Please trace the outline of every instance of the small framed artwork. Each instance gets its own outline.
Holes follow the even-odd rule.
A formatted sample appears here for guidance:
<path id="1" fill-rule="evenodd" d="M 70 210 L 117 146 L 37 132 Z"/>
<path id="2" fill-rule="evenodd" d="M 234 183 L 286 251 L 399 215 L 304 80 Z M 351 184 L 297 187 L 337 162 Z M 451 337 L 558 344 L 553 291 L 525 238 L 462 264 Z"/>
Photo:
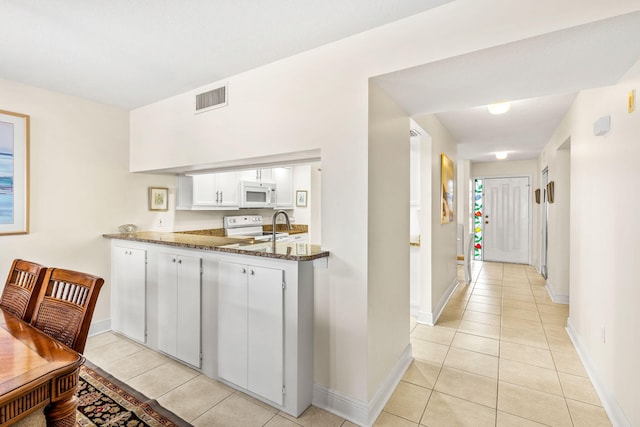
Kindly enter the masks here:
<path id="1" fill-rule="evenodd" d="M 540 204 L 540 197 L 541 191 L 540 189 L 536 189 L 535 192 L 535 202 L 538 204 Z"/>
<path id="2" fill-rule="evenodd" d="M 154 211 L 168 211 L 168 188 L 158 187 L 149 187 L 149 210 Z"/>
<path id="3" fill-rule="evenodd" d="M 307 191 L 305 190 L 297 190 L 296 193 L 296 206 L 299 207 L 307 207 Z"/>
<path id="4" fill-rule="evenodd" d="M 554 190 L 555 184 L 554 186 L 554 181 L 550 181 L 547 185 L 547 199 L 549 203 L 555 203 Z"/>

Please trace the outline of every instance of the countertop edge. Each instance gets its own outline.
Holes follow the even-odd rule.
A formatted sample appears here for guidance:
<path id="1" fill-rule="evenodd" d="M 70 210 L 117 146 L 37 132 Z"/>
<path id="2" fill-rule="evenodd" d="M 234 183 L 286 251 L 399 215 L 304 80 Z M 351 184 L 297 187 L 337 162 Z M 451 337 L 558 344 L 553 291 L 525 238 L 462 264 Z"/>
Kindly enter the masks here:
<path id="1" fill-rule="evenodd" d="M 103 238 L 138 242 L 156 244 L 181 248 L 186 249 L 192 249 L 232 254 L 247 255 L 266 258 L 279 259 L 291 261 L 311 261 L 329 256 L 330 252 L 322 250 L 316 254 L 308 255 L 288 255 L 276 253 L 258 252 L 250 250 L 237 248 L 228 248 L 221 246 L 190 243 L 169 241 L 165 241 L 156 239 L 140 237 L 133 234 L 121 233 L 115 233 L 111 234 L 102 234 Z M 285 242 L 278 245 L 287 245 Z"/>

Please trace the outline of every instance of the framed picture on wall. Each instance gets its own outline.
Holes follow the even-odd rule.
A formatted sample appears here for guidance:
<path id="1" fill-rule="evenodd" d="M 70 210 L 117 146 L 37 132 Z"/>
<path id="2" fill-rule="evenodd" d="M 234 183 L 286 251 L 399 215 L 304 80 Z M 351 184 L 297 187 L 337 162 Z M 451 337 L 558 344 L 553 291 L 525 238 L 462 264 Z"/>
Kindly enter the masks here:
<path id="1" fill-rule="evenodd" d="M 307 191 L 305 190 L 297 190 L 296 193 L 296 207 L 307 207 Z"/>
<path id="2" fill-rule="evenodd" d="M 29 116 L 24 114 L 0 110 L 0 235 L 17 234 L 25 234 L 29 232 Z"/>
<path id="3" fill-rule="evenodd" d="M 549 203 L 554 203 L 555 199 L 554 194 L 554 190 L 555 184 L 554 186 L 554 181 L 550 181 L 547 185 L 547 199 Z"/>
<path id="4" fill-rule="evenodd" d="M 443 152 L 441 155 L 441 224 L 446 224 L 455 220 L 454 202 L 455 198 L 454 178 L 454 166 L 453 161 L 446 156 Z"/>
<path id="5" fill-rule="evenodd" d="M 168 188 L 158 187 L 149 187 L 149 210 L 154 211 L 168 211 Z"/>

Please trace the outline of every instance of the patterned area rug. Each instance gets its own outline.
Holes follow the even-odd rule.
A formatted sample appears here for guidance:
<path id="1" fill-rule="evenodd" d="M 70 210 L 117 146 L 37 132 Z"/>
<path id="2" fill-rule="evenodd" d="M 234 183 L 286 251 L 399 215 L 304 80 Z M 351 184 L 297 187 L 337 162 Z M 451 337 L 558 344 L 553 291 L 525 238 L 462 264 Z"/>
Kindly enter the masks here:
<path id="1" fill-rule="evenodd" d="M 77 427 L 112 426 L 141 427 L 187 427 L 191 425 L 174 414 L 161 406 L 154 400 L 150 400 L 140 393 L 127 386 L 117 379 L 88 362 L 81 369 L 78 391 L 79 405 L 77 411 Z"/>

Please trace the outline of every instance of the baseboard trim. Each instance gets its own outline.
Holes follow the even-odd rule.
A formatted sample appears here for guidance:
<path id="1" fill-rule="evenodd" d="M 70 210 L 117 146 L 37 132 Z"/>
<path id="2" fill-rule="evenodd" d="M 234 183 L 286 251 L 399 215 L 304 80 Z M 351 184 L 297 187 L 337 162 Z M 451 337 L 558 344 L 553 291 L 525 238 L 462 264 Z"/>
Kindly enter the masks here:
<path id="1" fill-rule="evenodd" d="M 106 332 L 111 330 L 111 322 L 110 318 L 105 320 L 94 322 L 92 322 L 89 329 L 88 336 L 92 336 L 97 335 L 101 333 Z"/>
<path id="2" fill-rule="evenodd" d="M 436 309 L 432 312 L 420 311 L 416 317 L 417 323 L 429 325 L 434 326 L 452 295 L 455 290 L 459 284 L 458 278 L 454 278 L 447 289 L 438 302 Z"/>
<path id="3" fill-rule="evenodd" d="M 418 311 L 417 315 L 415 316 L 416 318 L 416 322 L 420 324 L 430 325 L 431 326 L 435 325 L 435 322 L 434 317 L 432 312 Z"/>
<path id="4" fill-rule="evenodd" d="M 547 292 L 551 299 L 554 303 L 563 304 L 569 304 L 570 298 L 569 300 L 569 295 L 563 295 L 555 294 L 553 288 L 553 287 L 549 280 L 547 280 L 545 288 L 546 288 Z"/>
<path id="5" fill-rule="evenodd" d="M 408 344 L 398 360 L 376 392 L 373 398 L 367 403 L 353 399 L 342 394 L 317 384 L 314 384 L 312 404 L 317 407 L 326 410 L 351 422 L 361 426 L 372 426 L 375 421 L 383 409 L 391 395 L 401 380 L 403 376 L 413 359 L 411 344 Z"/>
<path id="6" fill-rule="evenodd" d="M 584 345 L 582 340 L 572 324 L 571 317 L 567 321 L 567 332 L 584 366 L 597 394 L 600 399 L 607 414 L 614 427 L 631 427 L 631 424 L 620 407 L 604 381 L 603 381 L 595 364 L 589 355 Z"/>

